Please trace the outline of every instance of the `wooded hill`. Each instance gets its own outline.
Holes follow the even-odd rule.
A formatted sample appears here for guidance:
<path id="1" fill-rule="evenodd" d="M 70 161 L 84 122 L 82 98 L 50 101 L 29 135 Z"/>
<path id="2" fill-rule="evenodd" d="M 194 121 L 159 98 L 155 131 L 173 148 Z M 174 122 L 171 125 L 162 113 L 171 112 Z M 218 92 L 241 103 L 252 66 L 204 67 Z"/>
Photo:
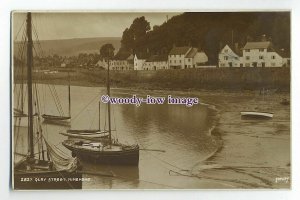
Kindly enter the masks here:
<path id="1" fill-rule="evenodd" d="M 231 44 L 238 43 L 241 49 L 247 41 L 260 41 L 265 34 L 265 39 L 272 41 L 275 46 L 288 52 L 290 51 L 290 12 L 204 12 L 200 13 L 188 12 L 173 17 L 166 22 L 159 26 L 155 26 L 151 29 L 149 22 L 144 17 L 136 18 L 133 22 L 131 26 L 124 30 L 121 42 L 121 46 L 120 53 L 124 52 L 147 53 L 151 55 L 158 54 L 162 54 L 167 55 L 173 46 L 193 46 L 205 51 L 209 58 L 209 64 L 217 64 L 218 60 L 218 51 L 226 44 Z"/>

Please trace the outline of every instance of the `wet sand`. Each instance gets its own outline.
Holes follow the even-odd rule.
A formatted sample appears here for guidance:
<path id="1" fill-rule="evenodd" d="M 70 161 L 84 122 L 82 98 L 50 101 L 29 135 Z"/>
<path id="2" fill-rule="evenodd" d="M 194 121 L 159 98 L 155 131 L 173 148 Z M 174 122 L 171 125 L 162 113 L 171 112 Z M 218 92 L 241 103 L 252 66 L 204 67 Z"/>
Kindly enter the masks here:
<path id="1" fill-rule="evenodd" d="M 192 174 L 209 179 L 228 183 L 228 186 L 235 188 L 290 188 L 290 167 L 291 163 L 290 146 L 290 106 L 279 104 L 283 98 L 289 99 L 289 93 L 281 93 L 271 92 L 263 96 L 259 91 L 251 91 L 240 93 L 220 92 L 201 92 L 202 102 L 215 105 L 218 111 L 218 120 L 215 128 L 212 133 L 220 136 L 223 141 L 223 146 L 216 154 L 205 162 L 194 167 Z M 252 111 L 271 112 L 275 114 L 272 120 L 247 120 L 241 119 L 240 111 Z"/>

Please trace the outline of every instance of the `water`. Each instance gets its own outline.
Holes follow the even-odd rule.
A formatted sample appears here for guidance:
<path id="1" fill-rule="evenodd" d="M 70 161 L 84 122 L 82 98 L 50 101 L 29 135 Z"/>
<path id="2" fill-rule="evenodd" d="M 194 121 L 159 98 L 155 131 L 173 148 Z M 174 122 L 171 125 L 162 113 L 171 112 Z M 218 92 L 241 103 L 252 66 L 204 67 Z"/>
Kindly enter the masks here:
<path id="1" fill-rule="evenodd" d="M 112 123 L 113 137 L 118 138 L 121 142 L 130 144 L 138 143 L 141 149 L 155 149 L 162 150 L 166 152 L 140 150 L 139 167 L 125 166 L 96 165 L 88 163 L 82 163 L 85 171 L 109 174 L 114 174 L 114 177 L 109 177 L 86 174 L 83 176 L 91 180 L 83 183 L 83 189 L 134 189 L 139 188 L 155 189 L 180 188 L 184 189 L 203 188 L 290 188 L 290 108 L 279 104 L 280 94 L 271 96 L 262 100 L 261 97 L 250 94 L 207 92 L 184 92 L 150 91 L 127 89 L 112 89 L 111 96 L 120 97 L 130 97 L 134 94 L 144 97 L 147 95 L 158 96 L 176 95 L 193 97 L 198 96 L 207 103 L 216 105 L 220 110 L 216 111 L 211 105 L 196 105 L 189 107 L 182 105 L 147 105 L 143 104 L 139 107 L 132 105 L 112 105 Z M 69 129 L 97 129 L 99 125 L 98 105 L 100 96 L 105 93 L 105 88 L 71 86 L 71 109 L 72 120 L 69 126 L 42 124 L 45 137 L 53 144 L 70 156 L 70 151 L 63 147 L 61 142 L 68 138 L 60 134 L 59 131 Z M 41 114 L 58 114 L 57 107 L 53 99 L 48 85 L 38 85 Z M 274 113 L 274 118 L 268 121 L 252 120 L 247 121 L 241 119 L 239 111 L 260 109 Z M 26 152 L 26 128 L 22 127 L 15 130 L 16 152 Z M 61 107 L 66 115 L 68 114 L 68 90 L 66 86 L 55 86 L 60 101 Z M 107 122 L 106 105 L 101 103 L 100 122 L 101 129 L 107 129 Z M 216 129 L 212 128 L 217 125 Z"/>
<path id="2" fill-rule="evenodd" d="M 215 138 L 211 136 L 210 132 L 213 122 L 213 111 L 205 105 L 195 105 L 192 107 L 187 107 L 183 105 L 150 105 L 142 104 L 139 108 L 134 105 L 112 105 L 112 123 L 113 137 L 118 139 L 121 142 L 131 144 L 138 143 L 141 149 L 157 149 L 166 151 L 164 152 L 140 150 L 139 167 L 96 165 L 87 163 L 83 163 L 85 170 L 97 172 L 111 173 L 115 174 L 115 178 L 91 175 L 85 175 L 85 177 L 90 177 L 90 181 L 82 183 L 84 189 L 128 188 L 205 188 L 210 187 L 210 181 L 201 180 L 198 178 L 180 176 L 174 172 L 190 170 L 215 152 L 219 145 Z M 99 125 L 99 116 L 98 107 L 100 95 L 105 94 L 105 88 L 95 87 L 87 87 L 71 86 L 71 114 L 72 118 L 70 126 L 65 126 L 49 124 L 42 124 L 45 136 L 51 143 L 70 155 L 70 151 L 63 147 L 61 142 L 68 138 L 59 134 L 59 131 L 69 129 L 97 129 Z M 53 114 L 58 115 L 57 107 L 50 91 L 49 86 L 41 84 L 36 87 L 38 87 L 39 103 L 41 114 Z M 148 94 L 154 96 L 169 95 L 162 91 L 158 92 L 153 91 L 148 93 L 144 91 L 138 91 L 119 89 L 112 89 L 111 96 L 124 97 L 129 97 L 133 94 L 144 97 Z M 68 115 L 68 90 L 66 86 L 55 86 L 60 101 L 60 105 L 65 115 Z M 101 129 L 107 129 L 107 124 L 106 105 L 101 103 L 100 110 L 100 125 Z M 18 145 L 18 151 L 25 151 L 27 138 L 22 138 L 23 143 Z M 20 132 L 26 135 L 26 129 L 22 127 Z M 213 185 L 217 187 L 221 185 L 217 184 Z"/>

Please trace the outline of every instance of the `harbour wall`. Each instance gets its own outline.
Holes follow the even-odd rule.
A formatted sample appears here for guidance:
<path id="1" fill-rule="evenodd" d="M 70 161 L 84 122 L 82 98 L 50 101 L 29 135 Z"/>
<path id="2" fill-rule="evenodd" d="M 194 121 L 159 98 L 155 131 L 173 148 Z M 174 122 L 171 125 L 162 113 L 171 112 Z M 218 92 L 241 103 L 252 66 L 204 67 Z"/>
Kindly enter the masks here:
<path id="1" fill-rule="evenodd" d="M 217 89 L 240 90 L 275 89 L 286 91 L 290 91 L 290 68 L 200 68 L 196 69 L 172 70 L 142 71 L 110 71 L 111 85 L 114 87 L 137 87 L 151 89 Z M 34 81 L 43 83 L 60 84 L 68 84 L 69 76 L 71 84 L 76 85 L 94 86 L 105 85 L 106 82 L 107 70 L 87 69 L 73 69 L 68 71 L 65 69 L 59 69 L 52 73 L 45 73 L 41 71 L 36 71 L 33 76 Z M 13 74 L 17 83 L 20 81 L 22 76 L 18 73 Z M 24 78 L 26 79 L 26 74 Z"/>

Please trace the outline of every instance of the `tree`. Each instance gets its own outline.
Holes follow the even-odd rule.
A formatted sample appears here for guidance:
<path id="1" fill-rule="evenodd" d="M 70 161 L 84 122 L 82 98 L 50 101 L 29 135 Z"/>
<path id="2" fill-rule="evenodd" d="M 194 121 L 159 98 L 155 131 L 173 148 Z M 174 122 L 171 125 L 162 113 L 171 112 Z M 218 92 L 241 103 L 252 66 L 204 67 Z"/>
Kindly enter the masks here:
<path id="1" fill-rule="evenodd" d="M 100 56 L 105 59 L 109 59 L 113 58 L 114 54 L 114 51 L 115 49 L 112 44 L 108 43 L 107 43 L 103 45 L 102 46 L 100 49 Z"/>
<path id="2" fill-rule="evenodd" d="M 121 48 L 124 49 L 129 50 L 133 49 L 134 41 L 134 36 L 132 30 L 131 30 L 127 28 L 126 28 L 123 33 L 121 41 Z"/>
<path id="3" fill-rule="evenodd" d="M 144 43 L 146 36 L 147 33 L 151 30 L 150 23 L 146 20 L 144 16 L 140 17 L 139 17 L 133 20 L 133 22 L 130 27 L 125 29 L 123 33 L 121 42 L 122 46 L 121 45 L 122 51 L 133 51 L 131 50 L 139 51 L 143 51 L 148 47 L 145 47 Z"/>

